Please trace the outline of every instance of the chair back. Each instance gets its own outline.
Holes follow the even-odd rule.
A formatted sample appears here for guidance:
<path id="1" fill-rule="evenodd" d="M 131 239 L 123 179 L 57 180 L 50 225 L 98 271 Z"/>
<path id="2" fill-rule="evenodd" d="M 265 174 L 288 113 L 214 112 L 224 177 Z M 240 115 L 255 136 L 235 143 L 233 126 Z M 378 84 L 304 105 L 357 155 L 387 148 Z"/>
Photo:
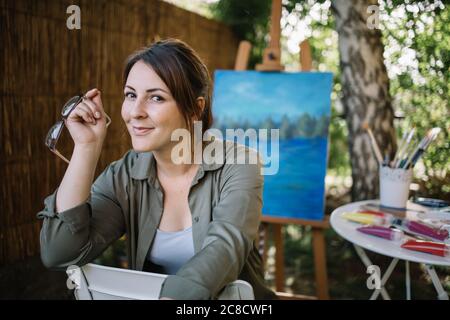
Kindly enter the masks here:
<path id="1" fill-rule="evenodd" d="M 74 293 L 77 300 L 158 300 L 161 287 L 167 275 L 162 274 L 146 272 L 103 266 L 91 263 L 79 268 L 69 268 L 67 272 L 69 279 L 73 281 L 76 285 Z M 254 300 L 254 294 L 252 286 L 248 282 L 241 280 L 236 280 L 225 287 L 218 296 L 218 300 Z"/>

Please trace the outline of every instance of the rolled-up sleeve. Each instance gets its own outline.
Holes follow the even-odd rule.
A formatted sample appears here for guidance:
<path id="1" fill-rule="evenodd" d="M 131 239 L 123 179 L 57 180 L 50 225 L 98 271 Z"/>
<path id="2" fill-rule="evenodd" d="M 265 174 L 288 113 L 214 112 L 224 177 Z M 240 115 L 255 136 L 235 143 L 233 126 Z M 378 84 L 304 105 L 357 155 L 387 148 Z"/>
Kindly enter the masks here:
<path id="1" fill-rule="evenodd" d="M 223 168 L 220 198 L 212 213 L 212 220 L 209 224 L 204 242 L 200 251 L 196 254 L 174 275 L 169 276 L 163 284 L 160 296 L 176 299 L 207 299 L 216 298 L 222 289 L 228 284 L 238 278 L 253 246 L 261 216 L 262 204 L 263 177 L 260 172 L 261 164 L 259 160 L 256 164 L 225 164 Z"/>
<path id="2" fill-rule="evenodd" d="M 72 265 L 81 266 L 92 261 L 97 257 L 113 242 L 122 236 L 125 231 L 125 225 L 123 212 L 117 197 L 117 192 L 124 192 L 115 176 L 115 167 L 113 163 L 98 177 L 92 186 L 90 196 L 86 202 L 62 212 L 56 212 L 56 200 L 57 190 L 44 200 L 45 208 L 37 214 L 37 219 L 44 219 L 40 234 L 41 259 L 44 265 L 49 268 L 60 269 Z"/>

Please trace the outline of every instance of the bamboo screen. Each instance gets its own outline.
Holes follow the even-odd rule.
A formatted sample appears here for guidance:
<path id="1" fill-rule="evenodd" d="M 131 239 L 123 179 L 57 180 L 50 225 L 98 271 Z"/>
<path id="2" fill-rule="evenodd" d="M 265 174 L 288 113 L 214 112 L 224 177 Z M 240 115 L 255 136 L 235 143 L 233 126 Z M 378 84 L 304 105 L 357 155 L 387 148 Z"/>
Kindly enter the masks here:
<path id="1" fill-rule="evenodd" d="M 41 223 L 36 217 L 36 213 L 43 208 L 43 199 L 55 190 L 63 176 L 67 165 L 51 153 L 44 145 L 44 139 L 48 130 L 58 119 L 62 105 L 69 97 L 97 86 L 101 90 L 105 110 L 112 119 L 97 170 L 97 175 L 112 161 L 120 157 L 131 147 L 120 114 L 123 91 L 121 79 L 125 58 L 134 51 L 151 43 L 156 34 L 161 38 L 172 37 L 184 40 L 196 50 L 207 64 L 211 73 L 216 69 L 233 69 L 238 40 L 228 26 L 159 1 L 131 0 L 38 0 L 0 0 L 0 25 L 2 80 L 0 84 L 0 121 L 1 125 L 0 168 L 0 265 L 20 260 L 39 253 L 39 234 Z M 80 5 L 81 13 L 81 30 L 69 30 L 66 26 L 67 15 L 66 10 L 70 4 Z M 67 131 L 58 144 L 66 157 L 70 157 L 72 147 Z"/>

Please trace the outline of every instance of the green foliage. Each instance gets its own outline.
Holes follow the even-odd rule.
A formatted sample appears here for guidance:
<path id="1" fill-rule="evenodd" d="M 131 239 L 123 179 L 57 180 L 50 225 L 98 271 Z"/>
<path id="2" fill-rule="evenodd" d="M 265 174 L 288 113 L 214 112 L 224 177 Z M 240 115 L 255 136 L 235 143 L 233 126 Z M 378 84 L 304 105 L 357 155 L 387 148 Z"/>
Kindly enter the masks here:
<path id="1" fill-rule="evenodd" d="M 348 131 L 345 119 L 336 114 L 334 107 L 332 110 L 332 121 L 329 128 L 329 149 L 328 170 L 328 174 L 336 176 L 348 176 L 351 174 L 350 167 L 350 159 L 349 155 L 347 142 L 348 136 Z"/>
<path id="2" fill-rule="evenodd" d="M 415 2 L 415 6 L 409 5 L 409 1 L 385 5 L 388 17 L 384 23 L 384 34 L 386 49 L 398 46 L 398 50 L 392 53 L 387 59 L 388 66 L 397 66 L 397 61 L 401 60 L 404 55 L 413 53 L 410 65 L 405 68 L 396 69 L 396 72 L 390 75 L 391 83 L 391 91 L 397 111 L 405 115 L 404 122 L 398 127 L 399 135 L 406 129 L 416 127 L 417 132 L 416 139 L 422 138 L 431 127 L 439 127 L 443 130 L 435 142 L 428 149 L 418 167 L 415 174 L 421 187 L 421 193 L 430 196 L 441 198 L 450 198 L 450 108 L 449 99 L 450 77 L 450 6 L 436 5 L 437 1 L 425 1 Z M 404 12 L 403 17 L 392 17 L 399 12 Z"/>
<path id="3" fill-rule="evenodd" d="M 249 60 L 249 67 L 250 69 L 254 67 L 256 63 L 260 63 L 264 48 L 265 48 L 265 38 L 269 31 L 269 20 L 271 9 L 271 0 L 221 0 L 211 6 L 212 12 L 215 18 L 231 26 L 233 30 L 239 38 L 250 41 L 252 44 L 252 51 Z"/>

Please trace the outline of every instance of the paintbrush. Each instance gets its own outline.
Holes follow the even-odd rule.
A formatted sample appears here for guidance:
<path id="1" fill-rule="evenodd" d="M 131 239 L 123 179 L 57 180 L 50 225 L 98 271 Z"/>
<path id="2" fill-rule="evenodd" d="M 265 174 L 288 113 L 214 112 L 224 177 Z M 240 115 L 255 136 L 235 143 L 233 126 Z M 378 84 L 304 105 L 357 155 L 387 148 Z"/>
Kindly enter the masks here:
<path id="1" fill-rule="evenodd" d="M 370 128 L 368 123 L 366 122 L 364 122 L 361 127 L 366 130 L 371 140 L 372 146 L 376 157 L 379 164 L 382 164 L 383 162 L 383 158 L 380 150 L 373 134 L 371 129 Z"/>
<path id="2" fill-rule="evenodd" d="M 399 146 L 398 151 L 395 156 L 393 161 L 393 167 L 396 168 L 400 163 L 404 154 L 407 150 L 410 143 L 413 137 L 416 128 L 412 128 L 410 132 L 405 131 L 405 132 Z"/>
<path id="3" fill-rule="evenodd" d="M 438 126 L 429 130 L 426 135 L 420 142 L 419 144 L 411 155 L 407 160 L 403 167 L 403 168 L 408 169 L 410 166 L 413 167 L 431 143 L 433 141 L 434 141 L 441 130 Z"/>

